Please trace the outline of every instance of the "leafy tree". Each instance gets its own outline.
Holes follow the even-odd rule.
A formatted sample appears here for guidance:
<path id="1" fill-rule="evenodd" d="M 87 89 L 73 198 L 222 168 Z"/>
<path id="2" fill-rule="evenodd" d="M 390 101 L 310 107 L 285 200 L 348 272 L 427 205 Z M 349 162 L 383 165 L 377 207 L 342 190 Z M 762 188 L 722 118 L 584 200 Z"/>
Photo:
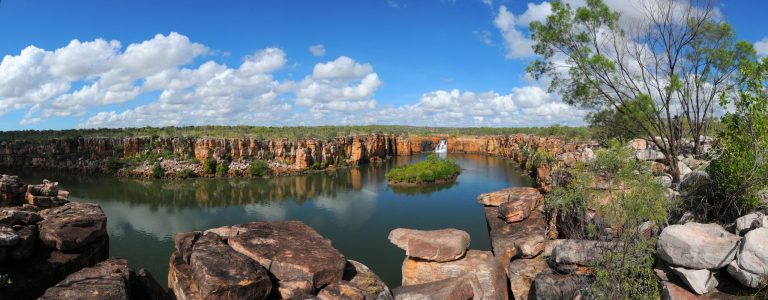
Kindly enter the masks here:
<path id="1" fill-rule="evenodd" d="M 743 75 L 737 98 L 733 97 L 730 103 L 734 110 L 725 114 L 722 119 L 722 129 L 719 134 L 720 144 L 716 155 L 708 168 L 713 183 L 705 187 L 710 188 L 708 195 L 709 199 L 703 203 L 691 203 L 704 219 L 718 220 L 728 222 L 761 204 L 758 193 L 768 185 L 768 119 L 768 95 L 766 83 L 768 79 L 768 58 L 758 62 L 749 62 L 742 64 L 741 69 Z M 722 103 L 725 107 L 728 98 L 723 98 Z"/>
<path id="2" fill-rule="evenodd" d="M 225 176 L 228 174 L 229 168 L 229 164 L 226 162 L 221 162 L 216 168 L 216 174 L 219 176 Z"/>
<path id="3" fill-rule="evenodd" d="M 203 163 L 203 172 L 207 174 L 213 174 L 216 172 L 217 168 L 217 163 L 216 159 L 212 158 L 207 158 Z"/>
<path id="4" fill-rule="evenodd" d="M 546 78 L 551 80 L 550 90 L 561 94 L 565 102 L 597 110 L 611 110 L 633 124 L 664 153 L 675 182 L 680 180 L 677 159 L 681 146 L 678 131 L 678 115 L 685 115 L 695 135 L 703 133 L 709 118 L 713 99 L 729 90 L 733 85 L 731 78 L 739 61 L 748 58 L 750 46 L 743 43 L 735 43 L 733 33 L 729 25 L 714 19 L 714 3 L 709 0 L 684 2 L 680 1 L 654 0 L 644 1 L 637 9 L 642 13 L 640 17 L 623 17 L 611 10 L 600 0 L 586 0 L 586 6 L 574 10 L 564 2 L 553 2 L 551 15 L 543 22 L 531 22 L 530 27 L 535 53 L 541 56 L 526 68 L 537 79 Z"/>
<path id="5" fill-rule="evenodd" d="M 152 170 L 152 177 L 157 179 L 161 178 L 165 175 L 165 171 L 160 164 L 161 163 L 155 163 Z"/>
<path id="6" fill-rule="evenodd" d="M 249 165 L 248 171 L 251 177 L 261 177 L 269 174 L 271 171 L 267 163 L 261 160 L 252 161 Z"/>

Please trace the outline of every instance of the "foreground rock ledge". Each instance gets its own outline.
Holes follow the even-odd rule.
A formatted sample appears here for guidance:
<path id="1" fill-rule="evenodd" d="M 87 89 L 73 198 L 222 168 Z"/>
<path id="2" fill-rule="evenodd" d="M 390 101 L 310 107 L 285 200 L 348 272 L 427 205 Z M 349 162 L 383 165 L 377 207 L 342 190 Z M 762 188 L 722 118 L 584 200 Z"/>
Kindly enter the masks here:
<path id="1" fill-rule="evenodd" d="M 204 232 L 193 232 L 178 234 L 175 239 L 176 249 L 171 257 L 168 279 L 169 286 L 179 299 L 200 299 L 205 298 L 228 299 L 307 298 L 319 297 L 323 299 L 356 299 L 361 295 L 366 299 L 391 299 L 390 289 L 369 269 L 357 262 L 347 260 L 330 242 L 304 223 L 297 221 L 278 221 L 274 222 L 257 222 L 211 229 Z"/>

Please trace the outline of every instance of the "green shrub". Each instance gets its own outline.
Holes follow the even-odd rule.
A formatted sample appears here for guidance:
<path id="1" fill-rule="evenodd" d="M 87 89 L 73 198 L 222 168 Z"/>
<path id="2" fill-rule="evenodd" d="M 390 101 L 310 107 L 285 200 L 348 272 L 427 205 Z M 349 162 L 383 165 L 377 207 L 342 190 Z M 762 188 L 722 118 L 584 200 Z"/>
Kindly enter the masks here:
<path id="1" fill-rule="evenodd" d="M 251 162 L 248 169 L 249 175 L 252 177 L 260 177 L 268 175 L 271 171 L 271 170 L 266 162 L 261 160 L 257 160 L 252 162 Z"/>
<path id="2" fill-rule="evenodd" d="M 385 175 L 388 181 L 402 183 L 416 183 L 433 182 L 439 180 L 444 180 L 453 178 L 459 174 L 461 170 L 459 165 L 454 161 L 440 158 L 433 154 L 428 156 L 426 160 L 421 161 L 403 166 L 394 167 Z"/>
<path id="3" fill-rule="evenodd" d="M 122 168 L 123 164 L 123 163 L 113 157 L 109 157 L 105 162 L 105 166 L 104 167 L 107 172 L 112 173 L 116 173 Z"/>
<path id="4" fill-rule="evenodd" d="M 152 170 L 152 177 L 157 178 L 157 179 L 161 178 L 165 175 L 165 171 L 160 164 L 161 163 L 155 163 Z"/>
<path id="5" fill-rule="evenodd" d="M 202 169 L 205 174 L 213 174 L 216 172 L 217 168 L 217 163 L 216 159 L 212 158 L 207 158 L 203 163 Z"/>
<path id="6" fill-rule="evenodd" d="M 653 271 L 656 235 L 647 236 L 638 231 L 638 227 L 648 220 L 659 226 L 668 220 L 669 205 L 665 195 L 665 189 L 655 182 L 646 165 L 632 157 L 629 149 L 615 145 L 607 150 L 597 150 L 595 159 L 587 163 L 580 163 L 574 168 L 570 170 L 571 178 L 569 182 L 558 186 L 550 193 L 546 195 L 546 204 L 550 211 L 555 211 L 558 219 L 558 229 L 561 235 L 567 238 L 600 240 L 617 242 L 621 246 L 609 250 L 607 254 L 592 265 L 595 276 L 590 292 L 595 299 L 658 299 L 660 295 L 657 279 Z M 598 180 L 610 182 L 614 189 L 602 190 L 594 187 Z M 611 198 L 606 204 L 603 200 L 607 196 Z M 600 218 L 591 217 L 595 212 Z M 613 231 L 613 236 L 605 233 Z M 619 189 L 622 185 L 625 189 Z"/>
<path id="7" fill-rule="evenodd" d="M 195 172 L 192 169 L 186 168 L 182 170 L 177 174 L 178 179 L 179 178 L 183 178 L 183 179 L 195 177 L 196 176 Z"/>
<path id="8" fill-rule="evenodd" d="M 228 174 L 229 168 L 229 164 L 223 162 L 220 164 L 216 167 L 216 175 L 221 176 L 225 176 Z"/>

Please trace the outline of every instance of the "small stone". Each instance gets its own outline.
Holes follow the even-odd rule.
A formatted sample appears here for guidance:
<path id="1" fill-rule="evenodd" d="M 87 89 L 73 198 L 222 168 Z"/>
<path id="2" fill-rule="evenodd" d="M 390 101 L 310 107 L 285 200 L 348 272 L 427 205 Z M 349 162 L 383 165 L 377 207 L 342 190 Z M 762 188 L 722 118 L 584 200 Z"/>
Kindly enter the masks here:
<path id="1" fill-rule="evenodd" d="M 0 226 L 0 247 L 7 247 L 16 245 L 19 242 L 20 238 L 19 236 L 12 228 L 4 226 Z"/>

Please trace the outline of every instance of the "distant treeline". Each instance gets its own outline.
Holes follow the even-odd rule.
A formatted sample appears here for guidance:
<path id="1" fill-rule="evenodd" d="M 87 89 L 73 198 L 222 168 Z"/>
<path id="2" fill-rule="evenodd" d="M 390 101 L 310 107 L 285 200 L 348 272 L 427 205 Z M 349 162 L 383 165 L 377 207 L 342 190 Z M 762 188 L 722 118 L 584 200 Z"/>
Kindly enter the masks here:
<path id="1" fill-rule="evenodd" d="M 104 128 L 94 129 L 42 130 L 0 131 L 0 140 L 35 140 L 62 139 L 84 137 L 117 137 L 115 138 L 145 136 L 168 137 L 204 137 L 235 138 L 250 137 L 268 139 L 327 139 L 344 136 L 380 133 L 402 135 L 414 135 L 418 136 L 441 135 L 455 136 L 466 135 L 507 135 L 521 133 L 529 134 L 562 136 L 568 139 L 584 139 L 592 137 L 592 130 L 585 127 L 550 126 L 546 127 L 497 128 L 487 127 L 458 128 L 444 127 L 426 127 L 379 125 L 370 125 L 366 126 L 324 126 L 270 127 L 248 126 L 204 126 L 170 127 L 119 128 L 109 129 Z"/>

